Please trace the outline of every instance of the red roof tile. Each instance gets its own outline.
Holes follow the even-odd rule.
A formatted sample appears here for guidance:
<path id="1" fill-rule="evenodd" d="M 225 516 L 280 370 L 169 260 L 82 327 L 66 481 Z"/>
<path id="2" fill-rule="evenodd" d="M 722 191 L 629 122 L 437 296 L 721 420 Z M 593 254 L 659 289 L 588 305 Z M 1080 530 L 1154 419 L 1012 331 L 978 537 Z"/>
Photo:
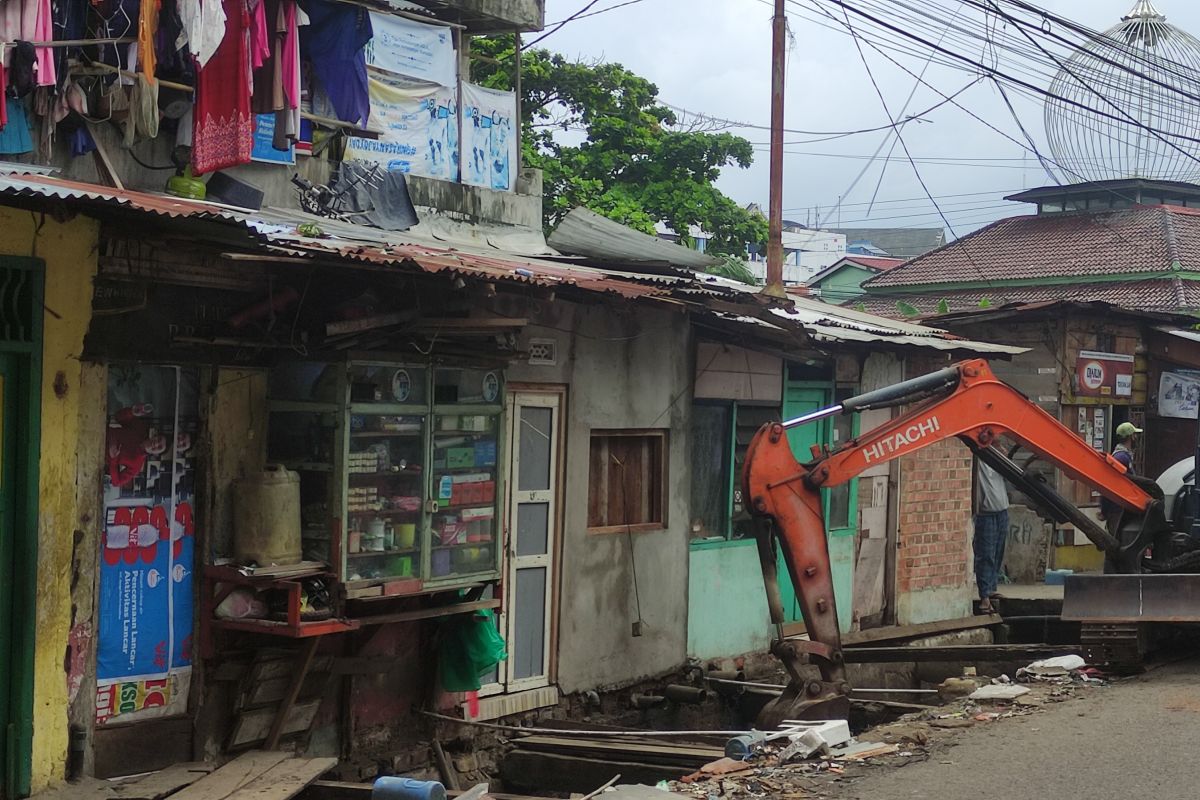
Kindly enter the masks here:
<path id="1" fill-rule="evenodd" d="M 1023 304 L 1053 301 L 1104 302 L 1117 307 L 1159 312 L 1182 313 L 1200 310 L 1200 282 L 1169 277 L 1149 280 L 1019 287 L 999 286 L 994 289 L 941 292 L 933 291 L 925 295 L 904 296 L 895 294 L 877 296 L 867 295 L 848 301 L 845 305 L 856 308 L 861 304 L 868 313 L 897 318 L 907 318 L 899 309 L 900 302 L 916 309 L 920 318 L 939 314 L 938 306 L 944 300 L 950 313 L 976 310 L 985 298 L 993 307 L 1017 303 Z"/>
<path id="2" fill-rule="evenodd" d="M 906 259 L 900 258 L 877 257 L 854 255 L 846 255 L 844 260 L 875 271 L 880 272 L 887 271 L 905 263 Z"/>
<path id="3" fill-rule="evenodd" d="M 1143 206 L 1117 211 L 1018 216 L 1000 220 L 954 242 L 870 279 L 865 285 L 870 289 L 936 284 L 1037 279 L 1051 277 L 1080 277 L 1135 273 L 1167 273 L 1177 261 L 1187 269 L 1200 269 L 1200 209 L 1166 206 Z"/>

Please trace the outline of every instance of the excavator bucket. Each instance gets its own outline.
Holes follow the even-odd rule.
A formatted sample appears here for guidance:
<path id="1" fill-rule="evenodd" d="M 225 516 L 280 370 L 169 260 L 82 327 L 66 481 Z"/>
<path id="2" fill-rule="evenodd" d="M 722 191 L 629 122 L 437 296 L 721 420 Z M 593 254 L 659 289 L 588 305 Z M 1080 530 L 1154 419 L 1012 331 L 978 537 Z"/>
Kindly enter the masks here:
<path id="1" fill-rule="evenodd" d="M 1066 578 L 1062 616 L 1063 621 L 1076 621 L 1087 624 L 1110 624 L 1159 622 L 1182 623 L 1200 623 L 1200 574 L 1113 574 L 1109 575 L 1073 575 Z"/>
<path id="2" fill-rule="evenodd" d="M 848 719 L 850 708 L 849 696 L 842 694 L 831 694 L 824 692 L 815 697 L 810 695 L 806 685 L 789 684 L 781 695 L 765 705 L 756 720 L 756 728 L 766 731 L 775 730 L 789 721 Z"/>

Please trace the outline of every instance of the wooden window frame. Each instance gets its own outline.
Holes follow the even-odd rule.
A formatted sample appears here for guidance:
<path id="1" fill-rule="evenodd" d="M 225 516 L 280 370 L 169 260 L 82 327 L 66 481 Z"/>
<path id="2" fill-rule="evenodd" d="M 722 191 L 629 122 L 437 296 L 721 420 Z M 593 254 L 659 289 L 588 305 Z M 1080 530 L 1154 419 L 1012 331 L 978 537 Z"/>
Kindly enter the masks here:
<path id="1" fill-rule="evenodd" d="M 605 429 L 597 428 L 591 430 L 589 436 L 589 495 L 587 512 L 588 520 L 587 533 L 600 535 L 626 533 L 639 533 L 661 531 L 669 529 L 668 487 L 670 452 L 670 437 L 668 429 Z M 660 455 L 660 466 L 658 478 L 659 488 L 660 521 L 631 524 L 591 526 L 591 491 L 595 484 L 591 470 L 591 451 L 594 440 L 598 437 L 611 438 L 657 438 Z"/>

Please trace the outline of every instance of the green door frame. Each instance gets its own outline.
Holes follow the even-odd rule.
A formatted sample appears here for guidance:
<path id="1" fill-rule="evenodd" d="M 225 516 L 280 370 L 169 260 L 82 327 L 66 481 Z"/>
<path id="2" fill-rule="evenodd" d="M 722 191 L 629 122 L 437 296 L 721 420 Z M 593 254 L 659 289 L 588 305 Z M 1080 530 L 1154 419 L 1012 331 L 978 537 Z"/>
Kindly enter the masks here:
<path id="1" fill-rule="evenodd" d="M 0 316 L 0 369 L 4 374 L 3 425 L 4 490 L 11 505 L 11 543 L 0 551 L 0 606 L 6 606 L 10 621 L 5 638 L 0 627 L 0 674 L 8 673 L 8 685 L 0 684 L 0 691 L 7 691 L 6 702 L 0 702 L 0 797 L 12 800 L 28 796 L 31 790 L 36 624 L 42 341 L 44 298 L 44 263 L 39 259 L 0 255 L 0 292 L 9 305 Z M 28 307 L 25 327 L 5 316 L 21 299 Z"/>
<path id="2" fill-rule="evenodd" d="M 849 630 L 852 620 L 853 572 L 857 538 L 857 478 L 848 482 L 848 502 L 847 526 L 827 529 L 826 534 L 830 557 L 840 627 L 844 631 Z M 821 407 L 831 405 L 836 394 L 836 386 L 830 381 L 785 381 L 783 415 L 785 419 L 794 418 Z M 815 428 L 817 444 L 833 446 L 840 443 L 833 442 L 833 423 L 827 419 L 799 429 L 793 429 L 787 433 L 795 456 L 801 462 L 811 461 L 812 455 L 803 444 L 814 439 L 810 434 Z M 778 572 L 785 613 L 791 621 L 802 621 L 794 590 L 781 555 L 778 559 Z M 822 508 L 824 519 L 829 520 L 831 505 L 831 490 L 822 490 Z M 852 417 L 850 437 L 856 436 L 859 431 L 858 417 Z M 793 393 L 804 393 L 808 394 L 807 402 L 797 403 Z"/>

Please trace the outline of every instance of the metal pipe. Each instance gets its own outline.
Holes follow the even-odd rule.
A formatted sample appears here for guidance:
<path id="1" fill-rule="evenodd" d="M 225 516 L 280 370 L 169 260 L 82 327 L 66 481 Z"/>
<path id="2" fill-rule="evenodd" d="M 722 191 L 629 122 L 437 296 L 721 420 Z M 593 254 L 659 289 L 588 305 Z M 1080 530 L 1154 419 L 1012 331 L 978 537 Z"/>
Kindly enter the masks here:
<path id="1" fill-rule="evenodd" d="M 663 706 L 666 702 L 666 697 L 661 695 L 635 694 L 630 696 L 630 702 L 633 707 L 639 709 L 648 709 Z"/>
<path id="2" fill-rule="evenodd" d="M 783 251 L 782 238 L 783 216 L 783 164 L 786 67 L 786 37 L 787 31 L 786 0 L 775 0 L 775 12 L 773 21 L 771 120 L 770 174 L 769 201 L 769 235 L 767 253 L 766 285 L 763 291 L 766 295 L 782 299 L 787 297 L 783 285 Z"/>
<path id="3" fill-rule="evenodd" d="M 851 692 L 857 694 L 937 694 L 937 689 L 875 688 L 870 689 L 860 688 L 852 688 Z M 776 684 L 750 682 L 742 680 L 732 680 L 711 677 L 711 672 L 710 676 L 706 676 L 706 680 L 714 683 L 735 685 L 750 688 L 772 689 L 781 691 L 786 687 Z"/>
<path id="4" fill-rule="evenodd" d="M 793 419 L 783 422 L 782 426 L 786 429 L 802 426 L 810 423 L 816 421 L 841 414 L 845 410 L 841 404 L 814 411 Z"/>
<path id="5" fill-rule="evenodd" d="M 667 699 L 675 703 L 684 704 L 700 704 L 707 700 L 708 694 L 704 688 L 675 684 L 665 686 L 664 694 Z"/>

